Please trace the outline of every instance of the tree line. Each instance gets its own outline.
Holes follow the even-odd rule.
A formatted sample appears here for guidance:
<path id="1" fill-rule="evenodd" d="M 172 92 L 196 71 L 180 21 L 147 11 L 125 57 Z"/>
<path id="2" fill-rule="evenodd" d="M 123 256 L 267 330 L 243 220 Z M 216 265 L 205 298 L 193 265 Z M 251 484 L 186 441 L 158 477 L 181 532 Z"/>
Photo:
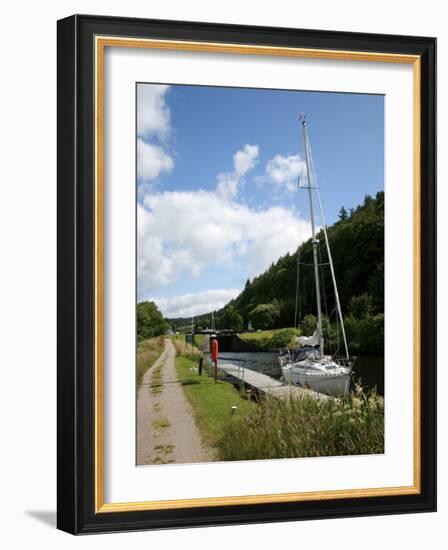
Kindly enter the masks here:
<path id="1" fill-rule="evenodd" d="M 327 229 L 343 314 L 351 353 L 382 353 L 384 337 L 384 192 L 378 192 L 375 197 L 366 195 L 362 204 L 348 211 L 343 206 L 339 213 L 339 220 Z M 261 274 L 252 280 L 248 280 L 240 295 L 214 314 L 216 327 L 243 331 L 250 325 L 254 329 L 268 329 L 294 326 L 295 320 L 303 334 L 311 334 L 315 327 L 316 299 L 314 279 L 312 244 L 310 239 L 301 245 L 295 253 L 285 255 Z M 323 230 L 317 234 L 322 296 L 322 305 L 327 343 L 337 345 L 335 300 Z M 211 313 L 195 318 L 196 328 L 210 327 Z M 185 325 L 185 319 L 169 320 L 173 326 Z M 296 310 L 296 291 L 298 270 L 299 274 L 299 297 Z"/>

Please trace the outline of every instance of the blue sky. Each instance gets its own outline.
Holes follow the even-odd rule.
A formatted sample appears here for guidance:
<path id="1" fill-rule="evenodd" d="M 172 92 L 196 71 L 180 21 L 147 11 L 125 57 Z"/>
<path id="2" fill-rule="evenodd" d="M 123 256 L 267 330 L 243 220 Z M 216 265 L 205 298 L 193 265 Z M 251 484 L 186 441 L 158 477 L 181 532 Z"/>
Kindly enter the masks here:
<path id="1" fill-rule="evenodd" d="M 298 118 L 302 111 L 306 116 L 316 172 L 318 177 L 327 225 L 335 222 L 342 204 L 348 209 L 361 203 L 366 193 L 373 194 L 383 189 L 384 159 L 384 96 L 332 93 L 211 87 L 137 84 L 138 299 L 154 299 L 166 316 L 189 316 L 221 307 L 241 290 L 247 278 L 258 274 L 288 251 L 293 252 L 299 243 L 310 236 L 308 205 L 305 190 L 297 190 L 297 178 L 305 176 L 303 140 Z"/>

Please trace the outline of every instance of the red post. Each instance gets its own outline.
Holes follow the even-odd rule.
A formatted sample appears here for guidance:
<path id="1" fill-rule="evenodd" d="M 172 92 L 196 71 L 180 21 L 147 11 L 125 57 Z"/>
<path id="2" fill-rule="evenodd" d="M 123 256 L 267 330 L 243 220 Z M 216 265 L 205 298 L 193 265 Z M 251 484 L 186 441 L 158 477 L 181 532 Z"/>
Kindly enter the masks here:
<path id="1" fill-rule="evenodd" d="M 217 378 L 218 362 L 219 349 L 218 340 L 215 338 L 211 340 L 211 351 L 212 361 L 214 362 L 215 370 L 215 383 L 217 382 Z"/>

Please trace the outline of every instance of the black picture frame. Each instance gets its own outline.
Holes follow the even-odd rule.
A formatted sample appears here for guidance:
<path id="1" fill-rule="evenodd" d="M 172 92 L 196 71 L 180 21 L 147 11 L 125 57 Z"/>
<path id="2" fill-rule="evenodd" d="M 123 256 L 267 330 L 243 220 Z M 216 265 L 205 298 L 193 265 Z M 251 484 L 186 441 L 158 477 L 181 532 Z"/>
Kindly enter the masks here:
<path id="1" fill-rule="evenodd" d="M 59 529 L 75 534 L 150 529 L 271 522 L 436 511 L 436 96 L 436 38 L 295 29 L 78 15 L 58 21 L 58 128 L 58 273 L 58 412 L 57 524 Z M 120 511 L 97 513 L 95 509 L 95 340 L 95 193 L 94 40 L 97 35 L 220 43 L 378 53 L 419 56 L 421 75 L 420 100 L 420 128 L 421 304 L 420 327 L 421 342 L 420 417 L 420 492 L 415 494 L 347 498 L 339 499 L 150 510 Z"/>

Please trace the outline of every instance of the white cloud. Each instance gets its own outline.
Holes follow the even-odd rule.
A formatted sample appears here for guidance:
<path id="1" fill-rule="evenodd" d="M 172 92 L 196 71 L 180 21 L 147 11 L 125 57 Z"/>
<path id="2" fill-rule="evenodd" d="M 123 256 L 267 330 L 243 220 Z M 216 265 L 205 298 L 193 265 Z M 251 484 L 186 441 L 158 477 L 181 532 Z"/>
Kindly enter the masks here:
<path id="1" fill-rule="evenodd" d="M 165 85 L 145 84 L 139 84 L 137 88 L 137 132 L 138 136 L 143 138 L 147 141 L 154 136 L 164 140 L 169 134 L 170 130 L 170 111 L 165 101 L 165 97 L 170 87 Z"/>
<path id="2" fill-rule="evenodd" d="M 148 299 L 156 289 L 175 283 L 185 277 L 199 277 L 208 268 L 218 268 L 227 269 L 232 266 L 244 273 L 244 277 L 252 277 L 264 271 L 269 265 L 287 252 L 294 252 L 300 243 L 309 238 L 311 233 L 309 222 L 299 218 L 292 210 L 278 206 L 272 206 L 263 210 L 250 208 L 236 200 L 239 188 L 245 177 L 257 164 L 260 150 L 257 145 L 247 144 L 233 155 L 233 172 L 218 173 L 216 189 L 212 191 L 197 190 L 191 191 L 155 192 L 149 183 L 140 186 L 142 191 L 137 209 L 138 239 L 138 288 L 139 300 Z M 144 160 L 139 164 L 140 176 L 150 182 L 163 172 L 169 172 L 173 166 L 172 161 L 162 148 L 139 140 L 139 153 Z M 303 161 L 297 156 L 285 157 L 278 155 L 267 164 L 266 176 L 280 185 L 285 185 L 299 174 Z M 186 317 L 196 304 L 201 307 L 202 301 L 185 296 Z M 175 301 L 166 304 L 173 316 Z M 215 307 L 211 301 L 205 310 Z M 226 296 L 222 306 L 231 298 Z"/>
<path id="3" fill-rule="evenodd" d="M 219 194 L 226 198 L 231 198 L 236 196 L 240 185 L 244 176 L 255 167 L 258 161 L 259 151 L 259 147 L 255 145 L 246 144 L 243 149 L 236 152 L 233 156 L 234 172 L 219 173 L 217 177 L 217 190 Z"/>
<path id="4" fill-rule="evenodd" d="M 232 171 L 228 173 L 219 173 L 217 177 L 217 192 L 224 198 L 231 198 L 236 196 L 238 192 L 240 181 Z"/>
<path id="5" fill-rule="evenodd" d="M 297 189 L 297 185 L 299 178 L 306 178 L 306 162 L 298 155 L 294 155 L 284 156 L 279 154 L 269 160 L 266 166 L 265 175 L 261 177 L 261 181 L 265 181 L 272 182 L 280 186 L 285 188 L 288 192 L 292 192 Z"/>
<path id="6" fill-rule="evenodd" d="M 173 318 L 184 317 L 190 317 L 200 315 L 211 311 L 220 309 L 232 299 L 236 297 L 241 291 L 238 289 L 213 289 L 198 293 L 192 293 L 166 298 L 159 298 L 153 299 L 165 317 Z"/>
<path id="7" fill-rule="evenodd" d="M 157 179 L 162 172 L 169 172 L 173 169 L 174 163 L 172 159 L 161 146 L 144 142 L 141 138 L 137 138 L 137 176 L 143 181 L 147 183 Z"/>
<path id="8" fill-rule="evenodd" d="M 310 237 L 310 223 L 300 219 L 290 210 L 276 206 L 261 211 L 252 209 L 235 201 L 224 198 L 217 192 L 199 190 L 186 192 L 169 192 L 147 195 L 143 205 L 138 205 L 138 276 L 139 298 L 144 299 L 157 288 L 176 282 L 183 276 L 199 276 L 207 267 L 216 266 L 229 267 L 237 261 L 241 263 L 245 276 L 251 277 L 262 272 L 274 261 L 287 252 L 294 252 L 300 243 Z"/>
<path id="9" fill-rule="evenodd" d="M 171 120 L 170 111 L 165 99 L 170 86 L 149 84 L 138 84 L 137 91 L 137 173 L 140 186 L 139 197 L 149 190 L 151 184 L 163 173 L 169 173 L 173 168 L 174 162 L 166 148 L 166 142 L 171 130 Z"/>
<path id="10" fill-rule="evenodd" d="M 259 147 L 255 145 L 246 144 L 243 149 L 234 154 L 233 158 L 234 164 L 234 170 L 237 177 L 241 177 L 254 168 L 258 161 L 259 151 Z"/>

